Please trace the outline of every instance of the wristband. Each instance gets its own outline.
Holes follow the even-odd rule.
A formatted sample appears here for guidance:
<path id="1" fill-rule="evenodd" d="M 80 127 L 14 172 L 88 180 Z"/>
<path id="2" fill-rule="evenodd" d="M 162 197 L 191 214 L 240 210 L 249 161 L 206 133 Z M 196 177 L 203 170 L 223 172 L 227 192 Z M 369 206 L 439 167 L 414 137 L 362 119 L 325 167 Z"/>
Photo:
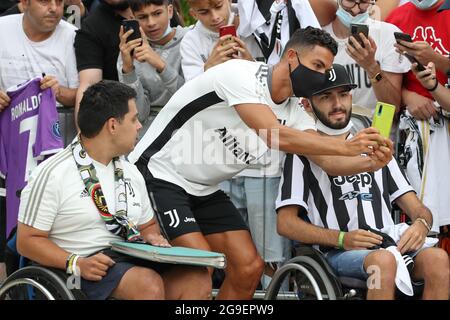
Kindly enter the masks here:
<path id="1" fill-rule="evenodd" d="M 340 231 L 338 238 L 338 248 L 340 249 L 344 249 L 344 239 L 345 233 L 344 231 Z"/>
<path id="2" fill-rule="evenodd" d="M 435 91 L 437 88 L 439 84 L 439 82 L 436 78 L 436 82 L 434 86 L 432 87 L 434 88 L 429 89 L 427 88 L 428 91 L 431 92 Z"/>
<path id="3" fill-rule="evenodd" d="M 80 276 L 80 273 L 78 272 L 77 265 L 77 261 L 80 257 L 79 255 L 75 255 L 75 258 L 73 259 L 72 270 L 74 275 L 76 276 Z"/>
<path id="4" fill-rule="evenodd" d="M 72 273 L 73 275 L 74 267 L 73 269 L 75 259 L 79 258 L 77 257 L 79 256 L 73 253 L 71 254 L 70 254 L 66 261 L 66 273 L 71 275 Z"/>

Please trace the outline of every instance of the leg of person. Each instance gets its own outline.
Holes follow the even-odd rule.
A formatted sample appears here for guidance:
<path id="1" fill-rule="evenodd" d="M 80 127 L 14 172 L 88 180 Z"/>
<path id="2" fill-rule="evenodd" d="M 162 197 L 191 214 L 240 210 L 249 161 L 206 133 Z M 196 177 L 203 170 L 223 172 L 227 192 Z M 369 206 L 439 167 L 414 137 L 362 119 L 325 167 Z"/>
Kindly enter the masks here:
<path id="1" fill-rule="evenodd" d="M 367 300 L 393 300 L 395 296 L 395 280 L 397 265 L 394 255 L 386 250 L 376 250 L 368 254 L 364 262 L 364 269 L 369 275 L 371 281 L 368 281 L 368 285 Z"/>
<path id="2" fill-rule="evenodd" d="M 217 299 L 252 299 L 264 270 L 264 262 L 258 254 L 255 246 L 252 241 L 250 234 L 247 230 L 237 230 L 210 234 L 205 236 L 213 251 L 223 252 L 227 259 L 227 266 L 225 270 L 225 279 L 220 289 Z"/>
<path id="3" fill-rule="evenodd" d="M 127 270 L 121 279 L 118 285 L 114 290 L 111 295 L 113 297 L 120 300 L 160 300 L 165 299 L 165 295 L 163 279 L 161 277 L 157 272 L 151 269 L 143 267 L 135 266 Z"/>
<path id="4" fill-rule="evenodd" d="M 220 289 L 217 299 L 251 299 L 262 275 L 264 265 L 263 261 L 257 252 L 247 227 L 240 214 L 223 191 L 218 191 L 206 197 L 196 197 L 193 199 L 194 209 L 194 214 L 203 235 L 204 234 L 207 242 L 211 250 L 224 253 L 227 260 L 227 266 L 225 270 L 225 278 Z"/>
<path id="5" fill-rule="evenodd" d="M 445 251 L 439 248 L 427 248 L 420 251 L 416 256 L 414 260 L 415 263 L 413 271 L 413 279 L 424 279 L 425 287 L 424 285 L 423 299 L 438 300 L 449 300 L 449 283 L 450 279 L 449 262 L 449 256 Z"/>
<path id="6" fill-rule="evenodd" d="M 257 178 L 249 177 L 245 177 L 245 190 L 247 201 L 247 208 L 249 219 L 249 225 L 252 237 L 259 253 L 263 258 L 266 263 L 264 274 L 262 281 L 263 288 L 267 287 L 271 278 L 276 270 L 277 266 L 289 258 L 290 247 L 287 239 L 279 235 L 277 231 L 275 204 L 280 178 L 276 177 L 263 177 Z"/>
<path id="7" fill-rule="evenodd" d="M 162 276 L 167 300 L 211 300 L 211 294 L 212 280 L 207 268 L 203 267 L 179 266 L 175 266 L 163 273 Z"/>
<path id="8" fill-rule="evenodd" d="M 383 250 L 351 250 L 347 251 L 339 250 L 332 250 L 324 254 L 327 260 L 338 276 L 341 276 L 366 280 L 368 289 L 367 296 L 367 300 L 375 300 L 379 299 L 383 300 L 394 299 L 395 287 L 396 262 L 394 257 L 389 251 Z"/>

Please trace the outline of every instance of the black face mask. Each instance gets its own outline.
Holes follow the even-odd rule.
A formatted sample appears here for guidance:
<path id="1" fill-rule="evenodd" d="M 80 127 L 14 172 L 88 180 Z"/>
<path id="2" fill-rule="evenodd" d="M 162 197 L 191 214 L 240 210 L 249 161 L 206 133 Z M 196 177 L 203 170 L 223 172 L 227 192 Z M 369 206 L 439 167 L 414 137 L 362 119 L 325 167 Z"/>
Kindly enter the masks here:
<path id="1" fill-rule="evenodd" d="M 302 97 L 309 98 L 316 92 L 320 91 L 323 87 L 326 80 L 326 75 L 308 68 L 301 63 L 297 54 L 297 58 L 299 65 L 292 72 L 289 64 L 290 77 L 292 85 L 293 92 L 296 97 Z"/>

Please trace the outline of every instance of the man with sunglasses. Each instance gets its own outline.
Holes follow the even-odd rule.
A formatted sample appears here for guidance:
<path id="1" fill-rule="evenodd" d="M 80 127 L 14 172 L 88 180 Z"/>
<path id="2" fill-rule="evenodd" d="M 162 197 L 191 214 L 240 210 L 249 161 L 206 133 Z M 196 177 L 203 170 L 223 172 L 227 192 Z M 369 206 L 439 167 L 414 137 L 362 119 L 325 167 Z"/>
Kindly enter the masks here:
<path id="1" fill-rule="evenodd" d="M 334 62 L 345 66 L 354 79 L 357 86 L 353 94 L 353 103 L 373 110 L 377 100 L 400 106 L 401 96 L 401 87 L 403 74 L 409 70 L 410 63 L 397 52 L 394 47 L 395 42 L 394 33 L 401 30 L 391 24 L 369 18 L 369 13 L 374 1 L 368 0 L 339 0 L 335 19 L 323 29 L 331 34 L 338 44 L 338 52 Z M 359 33 L 360 41 L 351 33 L 351 24 L 367 24 L 369 31 L 369 37 Z"/>

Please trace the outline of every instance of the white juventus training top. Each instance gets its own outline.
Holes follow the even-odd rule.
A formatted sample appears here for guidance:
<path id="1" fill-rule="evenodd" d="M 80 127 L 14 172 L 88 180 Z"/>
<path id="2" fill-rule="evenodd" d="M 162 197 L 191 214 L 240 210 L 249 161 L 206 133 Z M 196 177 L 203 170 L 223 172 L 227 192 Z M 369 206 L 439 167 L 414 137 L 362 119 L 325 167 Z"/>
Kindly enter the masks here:
<path id="1" fill-rule="evenodd" d="M 303 156 L 288 154 L 285 160 L 282 178 L 276 203 L 276 209 L 289 205 L 297 205 L 302 207 L 306 210 L 309 221 L 314 225 L 330 229 L 345 231 L 350 231 L 363 228 L 367 226 L 379 230 L 394 223 L 391 214 L 392 203 L 400 196 L 413 190 L 403 172 L 399 167 L 395 159 L 392 159 L 388 165 L 378 171 L 348 176 L 330 176 L 321 168 Z"/>
<path id="2" fill-rule="evenodd" d="M 315 129 L 314 121 L 298 104 L 298 98 L 292 98 L 278 105 L 272 101 L 269 88 L 270 78 L 269 67 L 263 63 L 234 59 L 211 68 L 187 83 L 177 91 L 161 111 L 129 157 L 130 162 L 134 163 L 141 157 L 148 162 L 148 167 L 153 177 L 173 183 L 183 188 L 187 193 L 198 196 L 208 195 L 218 190 L 217 184 L 232 177 L 249 166 L 273 166 L 278 168 L 282 160 L 283 153 L 279 152 L 279 161 L 269 154 L 267 145 L 256 133 L 245 124 L 233 107 L 239 104 L 264 104 L 270 106 L 281 123 L 300 130 Z"/>

